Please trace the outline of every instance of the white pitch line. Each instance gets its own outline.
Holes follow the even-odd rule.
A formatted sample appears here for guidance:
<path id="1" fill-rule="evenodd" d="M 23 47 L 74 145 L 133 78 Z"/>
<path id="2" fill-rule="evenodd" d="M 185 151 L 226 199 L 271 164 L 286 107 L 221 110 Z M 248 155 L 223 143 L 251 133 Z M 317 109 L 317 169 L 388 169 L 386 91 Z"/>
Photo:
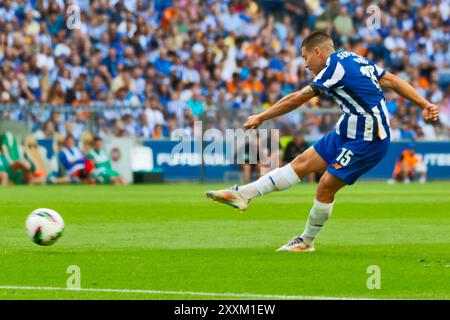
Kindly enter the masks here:
<path id="1" fill-rule="evenodd" d="M 133 289 L 113 289 L 91 288 L 84 288 L 76 289 L 72 288 L 52 287 L 28 286 L 0 286 L 0 290 L 18 290 L 41 291 L 59 291 L 82 292 L 124 293 L 143 294 L 183 295 L 219 297 L 224 297 L 264 299 L 300 300 L 373 300 L 369 298 L 347 297 L 317 296 L 289 295 L 254 294 L 250 293 L 224 293 L 202 292 L 180 291 L 149 290 Z"/>

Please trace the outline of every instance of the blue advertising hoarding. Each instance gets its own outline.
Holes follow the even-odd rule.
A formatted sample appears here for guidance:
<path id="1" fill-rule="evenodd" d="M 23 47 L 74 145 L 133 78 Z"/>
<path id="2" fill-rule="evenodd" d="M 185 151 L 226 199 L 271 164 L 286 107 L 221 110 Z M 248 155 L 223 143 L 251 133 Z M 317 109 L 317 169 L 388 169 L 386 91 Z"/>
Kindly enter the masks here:
<path id="1" fill-rule="evenodd" d="M 205 163 L 202 169 L 200 154 L 201 156 L 201 146 L 193 142 L 186 142 L 184 143 L 187 148 L 184 151 L 182 156 L 172 156 L 172 152 L 179 142 L 175 141 L 159 141 L 151 140 L 144 142 L 144 145 L 152 150 L 154 168 L 162 170 L 164 173 L 164 179 L 190 180 L 188 179 L 200 180 L 202 173 L 205 180 L 223 180 L 225 173 L 228 172 L 239 171 L 239 166 L 232 164 L 221 164 L 225 161 L 220 161 L 220 164 L 211 165 L 211 159 L 205 158 Z M 221 160 L 222 159 L 221 149 L 214 155 Z M 224 145 L 222 150 L 226 150 Z"/>
<path id="2" fill-rule="evenodd" d="M 200 152 L 198 149 L 196 155 L 197 164 L 193 162 L 189 163 L 178 160 L 171 162 L 170 157 L 173 147 L 179 142 L 167 141 L 148 141 L 144 144 L 151 148 L 153 152 L 155 166 L 163 170 L 166 179 L 200 179 Z M 423 159 L 427 166 L 429 179 L 450 179 L 450 142 L 417 142 L 415 145 L 416 151 Z M 374 168 L 369 172 L 363 176 L 363 178 L 374 179 L 386 179 L 390 178 L 394 169 L 395 163 L 402 151 L 408 147 L 409 142 L 391 142 L 388 153 L 382 161 Z M 238 165 L 205 165 L 205 180 L 222 180 L 225 172 L 234 171 L 239 171 Z M 194 152 L 194 145 L 191 150 Z"/>
<path id="3" fill-rule="evenodd" d="M 154 169 L 159 169 L 163 171 L 165 180 L 200 180 L 202 175 L 206 181 L 219 181 L 223 180 L 226 173 L 235 172 L 239 172 L 239 166 L 234 164 L 211 164 L 211 158 L 205 158 L 205 164 L 202 169 L 200 154 L 201 147 L 197 146 L 197 150 L 194 143 L 190 142 L 190 152 L 184 153 L 182 157 L 172 157 L 172 151 L 179 142 L 175 141 L 158 141 L 150 140 L 143 143 L 152 150 Z M 416 152 L 420 155 L 426 164 L 428 172 L 427 175 L 429 179 L 450 179 L 450 142 L 416 142 L 415 145 Z M 396 161 L 404 149 L 408 147 L 409 142 L 391 142 L 388 152 L 384 159 L 374 168 L 363 176 L 364 179 L 387 179 L 391 177 Z M 51 156 L 53 152 L 52 144 L 52 140 L 38 140 L 39 144 L 49 149 L 47 155 Z M 219 159 L 223 158 L 220 148 L 216 155 Z"/>
<path id="4" fill-rule="evenodd" d="M 415 148 L 417 154 L 421 156 L 427 167 L 427 177 L 430 179 L 450 179 L 450 142 L 414 142 Z M 396 161 L 401 154 L 401 152 L 409 146 L 410 142 L 392 142 L 389 147 L 389 151 L 383 160 L 374 168 L 362 177 L 366 178 L 386 179 L 391 177 Z"/>

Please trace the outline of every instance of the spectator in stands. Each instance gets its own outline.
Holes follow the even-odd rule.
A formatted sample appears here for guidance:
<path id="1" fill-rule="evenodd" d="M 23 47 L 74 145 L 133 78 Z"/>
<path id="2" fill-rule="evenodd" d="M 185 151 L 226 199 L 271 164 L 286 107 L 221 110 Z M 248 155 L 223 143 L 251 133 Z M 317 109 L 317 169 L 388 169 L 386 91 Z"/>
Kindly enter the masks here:
<path id="1" fill-rule="evenodd" d="M 168 138 L 168 137 L 164 131 L 164 129 L 162 125 L 158 124 L 156 125 L 155 125 L 152 137 L 150 137 L 154 140 L 160 140 Z"/>
<path id="2" fill-rule="evenodd" d="M 163 125 L 165 122 L 164 115 L 163 113 L 164 109 L 158 102 L 156 97 L 152 96 L 149 100 L 145 109 L 144 112 L 147 118 L 147 123 L 151 132 L 152 133 L 153 133 L 154 127 L 159 124 L 159 125 Z"/>
<path id="3" fill-rule="evenodd" d="M 52 121 L 47 121 L 43 123 L 42 122 L 40 129 L 34 132 L 33 136 L 34 134 L 35 139 L 53 139 L 55 132 L 55 127 Z"/>
<path id="4" fill-rule="evenodd" d="M 352 17 L 348 15 L 347 11 L 347 7 L 345 5 L 341 5 L 339 9 L 339 15 L 337 15 L 333 22 L 333 26 L 336 33 L 339 37 L 341 43 L 344 43 L 348 41 L 355 33 L 355 29 L 353 23 Z"/>
<path id="5" fill-rule="evenodd" d="M 285 150 L 284 149 L 283 161 L 285 164 L 290 162 L 296 157 L 302 153 L 308 148 L 308 144 L 306 143 L 303 135 L 301 131 L 296 131 L 294 134 L 292 141 L 288 143 Z"/>
<path id="6" fill-rule="evenodd" d="M 65 94 L 63 90 L 62 91 L 61 83 L 60 81 L 56 81 L 51 87 L 49 93 L 47 102 L 50 104 L 55 105 L 64 105 L 66 100 Z"/>
<path id="7" fill-rule="evenodd" d="M 399 127 L 398 119 L 396 117 L 392 117 L 391 121 L 390 122 L 390 137 L 391 141 L 397 141 L 401 140 L 401 130 Z"/>
<path id="8" fill-rule="evenodd" d="M 193 95 L 192 98 L 187 101 L 186 105 L 190 108 L 191 112 L 195 117 L 199 117 L 203 114 L 204 108 L 204 103 L 199 91 L 197 89 L 193 91 Z"/>
<path id="9" fill-rule="evenodd" d="M 290 162 L 295 158 L 308 149 L 308 145 L 305 140 L 304 137 L 303 133 L 300 131 L 296 131 L 294 134 L 292 141 L 290 141 L 287 145 L 285 151 L 284 149 L 283 162 L 285 164 Z M 311 182 L 315 180 L 316 178 L 316 174 L 312 173 L 312 174 L 308 175 L 308 180 Z"/>
<path id="10" fill-rule="evenodd" d="M 396 94 L 391 90 L 390 90 L 385 93 L 386 100 L 386 107 L 391 117 L 395 116 L 397 112 L 398 106 Z"/>
<path id="11" fill-rule="evenodd" d="M 394 27 L 390 30 L 390 34 L 384 39 L 384 45 L 387 50 L 389 50 L 389 64 L 394 68 L 398 70 L 402 69 L 404 65 L 404 58 L 407 53 L 407 47 L 406 43 L 404 39 L 401 35 L 398 29 Z"/>
<path id="12" fill-rule="evenodd" d="M 409 120 L 404 121 L 401 128 L 401 136 L 400 136 L 402 140 L 414 140 L 417 134 L 414 130 L 414 125 L 415 123 L 413 119 L 410 120 L 408 121 Z"/>
<path id="13" fill-rule="evenodd" d="M 132 115 L 128 114 L 124 114 L 126 115 L 123 115 L 121 120 L 122 120 L 124 126 L 124 130 L 127 132 L 127 136 L 137 136 L 136 127 L 135 121 Z"/>

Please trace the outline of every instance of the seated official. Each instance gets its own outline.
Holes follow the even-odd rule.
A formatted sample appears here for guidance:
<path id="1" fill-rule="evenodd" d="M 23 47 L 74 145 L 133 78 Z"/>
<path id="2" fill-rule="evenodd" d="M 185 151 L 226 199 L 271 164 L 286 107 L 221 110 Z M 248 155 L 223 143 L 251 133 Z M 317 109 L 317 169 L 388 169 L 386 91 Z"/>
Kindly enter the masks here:
<path id="1" fill-rule="evenodd" d="M 419 183 L 426 183 L 426 177 L 427 169 L 426 165 L 422 160 L 420 156 L 415 153 L 415 148 L 412 144 L 400 154 L 401 155 L 396 162 L 392 179 L 388 182 L 402 181 L 405 183 L 409 183 L 419 177 Z"/>
<path id="2" fill-rule="evenodd" d="M 95 137 L 93 141 L 93 147 L 86 157 L 92 162 L 94 169 L 90 173 L 90 179 L 91 179 L 99 183 L 124 184 L 124 180 L 117 171 L 113 170 L 108 156 L 103 150 L 103 140 L 99 137 Z"/>
<path id="3" fill-rule="evenodd" d="M 86 158 L 82 152 L 79 148 L 75 146 L 75 141 L 73 136 L 69 135 L 65 138 L 64 145 L 58 156 L 63 168 L 65 172 L 70 178 L 72 182 L 88 182 L 89 174 L 93 168 L 90 162 Z"/>

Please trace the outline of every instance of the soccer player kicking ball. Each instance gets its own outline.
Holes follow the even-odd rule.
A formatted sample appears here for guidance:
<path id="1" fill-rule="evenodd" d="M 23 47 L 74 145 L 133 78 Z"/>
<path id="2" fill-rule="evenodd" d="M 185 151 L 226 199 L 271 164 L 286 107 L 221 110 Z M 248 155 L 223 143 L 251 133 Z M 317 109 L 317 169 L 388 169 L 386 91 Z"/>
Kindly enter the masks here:
<path id="1" fill-rule="evenodd" d="M 334 204 L 334 196 L 344 185 L 351 185 L 362 175 L 379 163 L 387 152 L 390 139 L 389 128 L 389 119 L 384 97 L 381 87 L 389 88 L 422 108 L 425 120 L 436 121 L 439 113 L 438 107 L 425 100 L 413 87 L 403 80 L 377 66 L 365 58 L 348 51 L 335 51 L 331 36 L 322 32 L 314 32 L 305 38 L 301 47 L 302 55 L 305 61 L 305 67 L 310 69 L 315 76 L 313 82 L 299 91 L 287 95 L 264 112 L 249 117 L 244 125 L 246 129 L 256 129 L 265 121 L 285 114 L 295 109 L 314 97 L 325 91 L 333 96 L 343 112 L 334 130 L 326 135 L 284 167 L 278 168 L 263 176 L 253 183 L 228 189 L 206 192 L 207 197 L 229 205 L 242 211 L 247 209 L 250 199 L 276 191 L 284 190 L 298 183 L 310 173 L 325 171 L 318 184 L 315 199 L 308 218 L 304 232 L 281 247 L 276 251 L 314 252 L 314 241 L 331 214 Z"/>

